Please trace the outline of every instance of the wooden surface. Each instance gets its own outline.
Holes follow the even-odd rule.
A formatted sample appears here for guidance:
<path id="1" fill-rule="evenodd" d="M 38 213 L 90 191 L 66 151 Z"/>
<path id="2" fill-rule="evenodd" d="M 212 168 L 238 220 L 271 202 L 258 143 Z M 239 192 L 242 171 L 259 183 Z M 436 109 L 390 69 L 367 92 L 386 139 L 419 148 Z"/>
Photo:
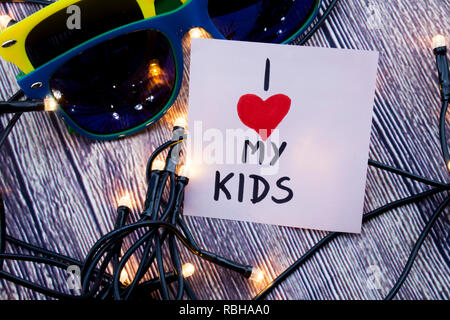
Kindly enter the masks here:
<path id="1" fill-rule="evenodd" d="M 158 123 L 142 133 L 120 141 L 100 142 L 69 134 L 63 122 L 50 114 L 26 114 L 18 123 L 0 154 L 1 190 L 5 193 L 8 233 L 26 241 L 81 259 L 99 237 L 112 229 L 117 201 L 126 191 L 131 194 L 137 208 L 142 206 L 145 190 L 144 166 L 153 149 L 170 137 L 170 124 L 180 115 L 185 115 L 188 99 L 188 63 L 186 63 L 183 86 L 178 100 L 169 113 Z M 307 45 L 313 46 L 376 50 L 381 54 L 377 83 L 370 151 L 370 158 L 447 183 L 449 179 L 441 160 L 438 139 L 439 98 L 434 57 L 430 48 L 432 36 L 438 33 L 450 33 L 448 0 L 414 0 L 384 1 L 342 0 L 326 24 Z M 386 295 L 402 270 L 411 249 L 426 220 L 444 197 L 436 197 L 386 214 L 363 226 L 362 235 L 342 235 L 314 257 L 270 295 L 270 299 L 380 299 Z M 197 218 L 186 218 L 200 244 L 207 249 L 233 259 L 261 267 L 267 275 L 264 283 L 257 285 L 233 273 L 197 259 L 183 250 L 182 262 L 192 261 L 197 267 L 197 272 L 188 280 L 201 299 L 249 299 L 327 233 L 321 232 L 256 224 Z M 403 299 L 450 299 L 449 219 L 447 210 L 438 221 L 424 244 L 409 277 L 397 296 Z M 368 172 L 365 203 L 366 212 L 391 201 L 428 189 L 423 185 L 370 168 Z M 65 275 L 46 268 L 24 263 L 7 263 L 6 268 L 15 274 L 66 291 Z M 9 97 L 18 88 L 13 76 L 18 72 L 16 68 L 1 60 L 1 99 Z M 45 297 L 1 280 L 0 299 L 41 299 Z M 0 4 L 0 13 L 8 12 L 20 19 L 35 11 L 39 6 L 19 4 Z M 0 122 L 4 128 L 9 117 L 3 116 Z M 373 289 L 371 282 L 380 285 Z M 132 264 L 127 272 L 135 270 Z"/>

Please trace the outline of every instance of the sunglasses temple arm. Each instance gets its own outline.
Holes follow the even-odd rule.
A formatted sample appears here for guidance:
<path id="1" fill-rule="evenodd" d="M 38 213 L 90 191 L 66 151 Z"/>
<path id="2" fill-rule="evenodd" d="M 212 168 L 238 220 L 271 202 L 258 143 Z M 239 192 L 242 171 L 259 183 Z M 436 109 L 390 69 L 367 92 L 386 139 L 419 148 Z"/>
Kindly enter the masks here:
<path id="1" fill-rule="evenodd" d="M 317 18 L 318 19 L 316 23 L 307 33 L 298 43 L 298 45 L 303 45 L 310 40 L 310 39 L 316 32 L 319 28 L 321 28 L 324 23 L 328 18 L 329 14 L 330 15 L 337 4 L 339 0 L 332 0 L 327 8 L 323 13 L 322 15 Z"/>

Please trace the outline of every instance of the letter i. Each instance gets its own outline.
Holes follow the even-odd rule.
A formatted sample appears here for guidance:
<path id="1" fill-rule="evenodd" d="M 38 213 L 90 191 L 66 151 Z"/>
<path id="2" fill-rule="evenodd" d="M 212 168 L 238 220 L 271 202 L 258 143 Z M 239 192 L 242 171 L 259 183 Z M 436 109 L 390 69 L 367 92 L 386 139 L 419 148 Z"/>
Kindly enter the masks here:
<path id="1" fill-rule="evenodd" d="M 264 90 L 267 91 L 269 90 L 270 80 L 270 61 L 268 57 L 266 60 L 265 74 L 264 85 Z"/>
<path id="2" fill-rule="evenodd" d="M 239 202 L 243 202 L 244 187 L 245 179 L 244 181 L 245 177 L 243 173 L 239 174 L 239 185 L 238 196 L 238 200 Z"/>

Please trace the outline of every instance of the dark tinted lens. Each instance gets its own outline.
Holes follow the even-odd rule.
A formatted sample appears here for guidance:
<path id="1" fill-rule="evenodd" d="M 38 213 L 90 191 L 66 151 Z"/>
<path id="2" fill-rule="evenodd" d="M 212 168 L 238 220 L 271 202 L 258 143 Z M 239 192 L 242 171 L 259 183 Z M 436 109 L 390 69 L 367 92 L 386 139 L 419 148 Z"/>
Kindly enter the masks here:
<path id="1" fill-rule="evenodd" d="M 34 27 L 27 37 L 25 44 L 26 51 L 32 65 L 36 68 L 65 52 L 86 41 L 100 34 L 118 27 L 143 19 L 143 15 L 140 8 L 135 0 L 83 0 L 75 4 L 79 9 L 79 25 L 77 25 L 77 11 L 70 11 L 68 12 L 66 8 L 50 16 Z"/>
<path id="2" fill-rule="evenodd" d="M 88 132 L 100 135 L 112 134 L 122 132 L 140 125 L 148 121 L 160 112 L 169 101 L 175 85 L 176 77 L 176 70 L 174 56 L 169 42 L 165 36 L 158 31 L 144 30 L 127 34 L 114 38 L 80 53 L 65 64 L 54 73 L 50 80 L 50 87 L 61 107 L 76 124 Z"/>
<path id="3" fill-rule="evenodd" d="M 169 12 L 174 10 L 181 6 L 184 2 L 181 0 L 154 0 L 155 11 L 157 15 L 160 14 Z"/>
<path id="4" fill-rule="evenodd" d="M 209 0 L 208 5 L 209 14 L 213 22 L 218 29 L 227 39 L 276 43 L 281 43 L 287 40 L 307 24 L 316 11 L 318 6 L 319 0 L 230 0 L 226 1 L 220 0 Z"/>

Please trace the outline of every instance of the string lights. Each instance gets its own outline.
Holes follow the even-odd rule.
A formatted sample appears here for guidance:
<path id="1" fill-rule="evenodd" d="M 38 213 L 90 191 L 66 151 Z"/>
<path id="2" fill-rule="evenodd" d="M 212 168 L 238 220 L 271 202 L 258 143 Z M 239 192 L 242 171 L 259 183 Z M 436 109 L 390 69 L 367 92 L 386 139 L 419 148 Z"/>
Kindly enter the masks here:
<path id="1" fill-rule="evenodd" d="M 185 118 L 181 117 L 180 117 L 176 119 L 174 123 L 174 127 L 186 128 L 187 126 L 187 122 Z"/>
<path id="2" fill-rule="evenodd" d="M 147 166 L 146 178 L 148 186 L 144 203 L 138 222 L 128 222 L 132 217 L 131 209 L 134 205 L 129 194 L 124 195 L 119 201 L 114 229 L 99 239 L 90 250 L 83 262 L 33 245 L 6 235 L 5 211 L 0 197 L 0 278 L 7 280 L 54 298 L 62 299 L 141 300 L 159 297 L 165 299 L 181 299 L 185 297 L 196 299 L 195 294 L 186 280 L 196 272 L 196 268 L 191 262 L 181 263 L 179 245 L 200 258 L 236 272 L 256 282 L 260 282 L 266 277 L 260 269 L 233 261 L 200 248 L 183 219 L 183 202 L 185 189 L 189 182 L 187 175 L 187 166 L 181 166 L 179 157 L 183 141 L 186 124 L 185 119 L 177 119 L 171 139 L 156 149 L 150 157 Z M 390 210 L 421 201 L 437 194 L 446 194 L 445 198 L 430 217 L 415 244 L 401 275 L 386 298 L 391 299 L 396 295 L 407 277 L 422 244 L 434 224 L 450 202 L 450 197 L 447 193 L 450 189 L 450 185 L 422 177 L 369 159 L 369 165 L 428 185 L 432 189 L 390 203 L 364 215 L 363 219 L 364 223 Z M 80 270 L 81 294 L 71 294 L 60 292 L 21 278 L 2 269 L 3 261 L 26 261 L 43 264 L 66 270 L 71 266 L 78 266 Z M 445 165 L 450 170 L 450 159 L 445 134 L 445 117 L 450 96 L 450 81 L 445 37 L 438 36 L 433 39 L 433 48 L 436 58 L 442 104 L 440 122 L 440 136 L 442 152 Z M 265 297 L 323 247 L 341 234 L 334 232 L 328 234 L 253 298 L 259 300 Z M 22 102 L 23 94 L 20 90 L 7 102 L 0 104 L 0 112 L 17 112 L 0 135 L 0 146 L 2 145 L 23 111 L 29 111 Z M 338 0 L 333 0 L 316 25 L 307 34 L 300 43 L 305 43 L 323 22 Z M 53 110 L 57 105 L 56 101 L 32 101 L 37 105 L 34 111 Z M 6 253 L 6 243 L 30 252 L 29 255 Z M 133 257 L 138 263 L 137 271 L 132 275 L 126 272 L 125 268 Z M 137 240 L 127 247 L 124 240 L 132 235 L 138 235 Z M 164 244 L 169 254 L 170 264 L 163 258 Z M 150 269 L 158 271 L 155 277 L 149 279 Z M 167 149 L 168 153 L 164 162 L 162 155 Z M 167 201 L 162 195 L 168 193 Z"/>
<path id="3" fill-rule="evenodd" d="M 183 121 L 177 121 L 177 126 L 174 126 L 174 137 L 180 136 L 177 140 L 171 140 L 156 149 L 149 159 L 147 168 L 151 168 L 147 174 L 149 186 L 141 216 L 138 222 L 126 224 L 130 217 L 132 204 L 130 196 L 126 194 L 119 200 L 116 221 L 114 230 L 99 239 L 89 252 L 84 262 L 77 262 L 81 267 L 81 276 L 82 290 L 79 296 L 71 296 L 71 298 L 121 299 L 138 299 L 143 295 L 148 296 L 157 290 L 163 299 L 175 298 L 181 299 L 185 294 L 194 300 L 195 296 L 185 279 L 195 274 L 195 266 L 191 263 L 181 264 L 178 245 L 181 244 L 195 255 L 205 260 L 236 272 L 247 278 L 251 278 L 257 281 L 263 276 L 260 270 L 230 260 L 208 251 L 201 249 L 190 232 L 182 217 L 182 206 L 184 195 L 184 190 L 189 181 L 187 177 L 177 175 L 173 169 L 178 165 L 180 148 L 179 147 L 183 140 L 184 128 L 179 126 Z M 125 267 L 132 257 L 138 258 L 138 249 L 143 249 L 138 268 L 133 277 L 125 271 Z M 167 273 L 163 256 L 163 243 L 167 242 L 172 262 L 170 268 L 174 271 Z M 23 279 L 17 279 L 2 270 L 0 276 L 14 282 L 36 290 L 36 286 L 27 285 Z M 55 298 L 70 298 L 68 294 L 62 294 L 40 287 L 38 291 Z M 158 277 L 142 282 L 154 263 L 157 263 Z M 124 240 L 132 234 L 139 234 L 138 240 L 128 248 L 124 247 Z M 55 254 L 56 259 L 53 263 L 62 268 L 67 266 L 61 256 Z M 169 289 L 173 283 L 177 283 L 177 288 L 174 295 L 170 296 Z M 169 150 L 166 162 L 159 160 L 164 150 Z M 169 192 L 169 198 L 167 202 L 163 201 L 162 196 L 167 188 Z M 13 259 L 13 257 L 1 254 L 0 259 Z M 110 275 L 106 271 L 110 264 L 113 271 Z M 26 259 L 38 259 L 29 255 Z M 176 166 L 171 166 L 174 161 Z"/>

